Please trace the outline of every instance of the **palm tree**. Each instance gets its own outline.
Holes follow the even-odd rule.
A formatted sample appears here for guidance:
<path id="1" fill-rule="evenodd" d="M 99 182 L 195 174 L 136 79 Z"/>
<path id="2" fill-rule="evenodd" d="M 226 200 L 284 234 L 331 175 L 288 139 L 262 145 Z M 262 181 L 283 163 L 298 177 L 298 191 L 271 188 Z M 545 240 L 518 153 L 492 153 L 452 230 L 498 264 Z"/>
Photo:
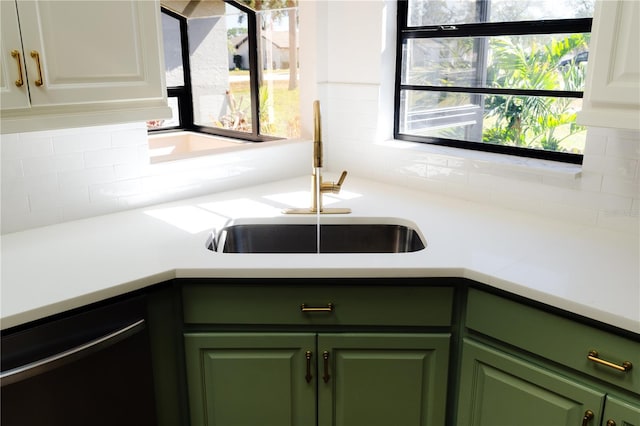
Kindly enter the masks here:
<path id="1" fill-rule="evenodd" d="M 562 59 L 587 48 L 587 37 L 583 34 L 573 34 L 559 40 L 553 39 L 546 43 L 533 43 L 530 50 L 526 50 L 516 37 L 500 37 L 490 41 L 493 58 L 487 72 L 489 82 L 493 82 L 493 87 L 517 89 L 581 91 L 584 85 L 584 66 L 570 61 L 565 65 L 561 66 Z M 561 141 L 583 129 L 575 124 L 576 113 L 573 109 L 574 98 L 504 95 L 487 96 L 485 103 L 485 119 L 495 120 L 494 126 L 485 130 L 483 136 L 485 142 L 552 150 L 562 150 Z M 558 131 L 562 125 L 566 129 L 561 136 Z"/>

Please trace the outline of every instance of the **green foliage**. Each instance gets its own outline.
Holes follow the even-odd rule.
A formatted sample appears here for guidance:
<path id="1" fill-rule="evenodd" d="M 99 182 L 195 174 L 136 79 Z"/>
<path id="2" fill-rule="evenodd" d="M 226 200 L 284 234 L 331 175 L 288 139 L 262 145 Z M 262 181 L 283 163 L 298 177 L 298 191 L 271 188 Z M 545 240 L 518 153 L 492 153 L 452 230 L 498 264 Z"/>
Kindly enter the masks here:
<path id="1" fill-rule="evenodd" d="M 249 30 L 245 27 L 232 27 L 227 30 L 227 36 L 228 38 L 232 38 L 241 35 L 247 35 Z"/>
<path id="2" fill-rule="evenodd" d="M 214 121 L 215 125 L 219 127 L 238 131 L 251 132 L 251 120 L 250 101 L 247 99 L 251 96 L 249 92 L 245 92 L 234 93 L 231 89 L 226 92 L 228 109 L 226 114 Z M 274 121 L 269 112 L 273 109 L 273 102 L 270 98 L 268 90 L 262 88 L 259 92 L 259 106 L 260 130 L 261 134 L 274 134 L 276 127 Z"/>
<path id="3" fill-rule="evenodd" d="M 274 108 L 273 102 L 270 98 L 269 94 L 269 90 L 265 90 L 265 88 L 261 87 L 259 93 L 259 106 L 260 128 L 260 133 L 268 135 L 273 133 L 275 130 L 275 126 L 274 119 L 269 112 Z"/>
<path id="4" fill-rule="evenodd" d="M 299 113 L 298 106 L 299 93 L 297 89 L 293 91 L 289 90 L 287 81 L 275 80 L 271 92 L 267 86 L 262 86 L 259 91 L 260 133 L 265 135 L 294 138 L 299 137 L 300 133 Z M 212 118 L 213 124 L 217 127 L 246 132 L 251 132 L 250 88 L 247 82 L 232 82 L 227 93 L 228 107 L 226 114 L 217 119 Z"/>
<path id="5" fill-rule="evenodd" d="M 228 112 L 217 120 L 213 120 L 215 126 L 217 127 L 229 129 L 237 131 L 247 132 L 251 132 L 251 118 L 249 101 L 245 102 L 245 96 L 241 95 L 237 97 L 230 89 L 226 91 Z"/>
<path id="6" fill-rule="evenodd" d="M 570 61 L 565 66 L 560 66 L 561 61 L 587 47 L 587 38 L 581 34 L 574 34 L 559 40 L 553 39 L 545 43 L 533 43 L 527 51 L 517 39 L 509 36 L 490 40 L 493 57 L 487 72 L 488 80 L 494 82 L 494 87 L 518 89 L 580 91 L 584 85 L 584 70 L 581 65 Z M 485 98 L 485 121 L 494 122 L 493 127 L 485 128 L 483 135 L 483 142 L 557 151 L 563 151 L 562 141 L 585 129 L 575 124 L 576 114 L 572 107 L 573 99 L 549 97 L 492 95 Z"/>

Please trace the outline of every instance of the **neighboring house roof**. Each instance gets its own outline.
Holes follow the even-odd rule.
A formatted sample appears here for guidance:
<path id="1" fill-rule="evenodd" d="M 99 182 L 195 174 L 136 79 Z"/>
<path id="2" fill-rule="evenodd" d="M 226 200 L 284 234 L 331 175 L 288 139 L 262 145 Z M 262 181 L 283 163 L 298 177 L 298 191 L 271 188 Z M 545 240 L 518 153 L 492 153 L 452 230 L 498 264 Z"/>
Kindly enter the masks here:
<path id="1" fill-rule="evenodd" d="M 244 35 L 239 35 L 231 38 L 230 40 L 235 49 L 238 49 L 240 45 L 246 41 L 248 37 L 246 34 Z"/>
<path id="2" fill-rule="evenodd" d="M 270 40 L 273 45 L 278 48 L 283 49 L 289 49 L 289 31 L 272 31 L 268 33 L 263 31 L 262 38 L 266 40 Z M 231 42 L 237 50 L 241 45 L 247 41 L 248 37 L 247 35 L 242 35 L 231 38 Z"/>

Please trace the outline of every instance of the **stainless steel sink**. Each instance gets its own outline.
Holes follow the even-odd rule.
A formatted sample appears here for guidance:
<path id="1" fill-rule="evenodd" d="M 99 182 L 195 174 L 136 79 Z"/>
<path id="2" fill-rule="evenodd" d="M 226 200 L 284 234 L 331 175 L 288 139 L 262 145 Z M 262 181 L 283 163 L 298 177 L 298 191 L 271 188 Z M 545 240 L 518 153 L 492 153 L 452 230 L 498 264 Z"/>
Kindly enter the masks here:
<path id="1" fill-rule="evenodd" d="M 326 224 L 324 218 L 319 227 L 320 233 L 320 253 L 403 253 L 419 251 L 425 248 L 424 240 L 413 225 L 383 218 L 378 222 L 372 222 L 372 218 L 343 221 L 330 221 Z M 209 240 L 208 245 L 209 249 L 225 253 L 318 253 L 317 224 L 313 223 L 238 223 L 223 228 L 220 233 Z"/>

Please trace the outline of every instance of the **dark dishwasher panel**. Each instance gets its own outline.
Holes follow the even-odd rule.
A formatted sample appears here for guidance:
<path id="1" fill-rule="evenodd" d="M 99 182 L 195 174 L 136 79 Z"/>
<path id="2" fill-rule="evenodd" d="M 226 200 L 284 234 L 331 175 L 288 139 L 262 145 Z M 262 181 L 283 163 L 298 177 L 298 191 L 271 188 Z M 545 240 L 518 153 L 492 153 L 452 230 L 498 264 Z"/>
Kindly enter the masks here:
<path id="1" fill-rule="evenodd" d="M 53 426 L 156 425 L 154 390 L 149 340 L 145 322 L 146 305 L 143 296 L 62 316 L 32 326 L 10 329 L 2 333 L 0 386 L 1 409 L 0 422 L 3 426 L 49 425 Z"/>

